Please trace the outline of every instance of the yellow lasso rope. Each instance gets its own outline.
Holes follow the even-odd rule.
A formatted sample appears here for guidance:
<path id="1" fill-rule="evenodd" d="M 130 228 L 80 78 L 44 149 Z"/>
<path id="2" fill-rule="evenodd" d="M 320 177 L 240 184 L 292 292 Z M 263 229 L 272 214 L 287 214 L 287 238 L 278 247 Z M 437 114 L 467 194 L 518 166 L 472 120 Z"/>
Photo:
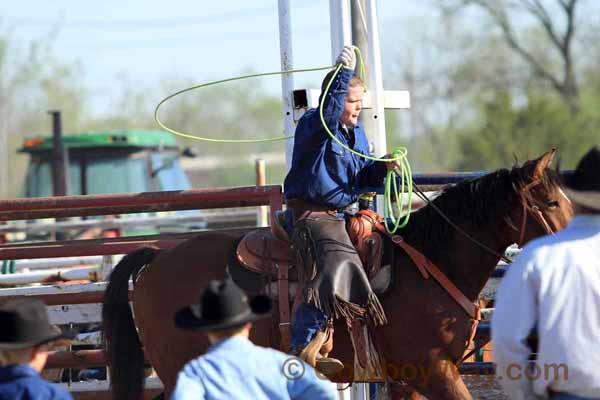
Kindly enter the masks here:
<path id="1" fill-rule="evenodd" d="M 175 135 L 189 139 L 218 143 L 250 143 L 271 142 L 285 140 L 293 138 L 293 136 L 282 136 L 269 138 L 247 139 L 218 139 L 198 136 L 176 130 L 168 127 L 160 120 L 159 115 L 160 108 L 169 100 L 184 93 L 211 86 L 228 82 L 253 78 L 264 76 L 277 75 L 288 73 L 292 73 L 309 72 L 330 69 L 334 66 L 323 67 L 280 71 L 252 74 L 214 81 L 189 87 L 176 92 L 166 97 L 157 104 L 154 113 L 154 118 L 157 124 L 163 129 Z"/>

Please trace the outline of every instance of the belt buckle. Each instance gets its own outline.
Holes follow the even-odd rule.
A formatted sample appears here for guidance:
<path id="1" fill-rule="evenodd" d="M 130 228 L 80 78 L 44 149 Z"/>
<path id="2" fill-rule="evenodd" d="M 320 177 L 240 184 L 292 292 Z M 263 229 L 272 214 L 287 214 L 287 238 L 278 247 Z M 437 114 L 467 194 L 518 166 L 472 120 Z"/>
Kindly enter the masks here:
<path id="1" fill-rule="evenodd" d="M 352 216 L 358 213 L 359 209 L 359 205 L 358 202 L 354 202 L 339 210 L 341 212 Z"/>

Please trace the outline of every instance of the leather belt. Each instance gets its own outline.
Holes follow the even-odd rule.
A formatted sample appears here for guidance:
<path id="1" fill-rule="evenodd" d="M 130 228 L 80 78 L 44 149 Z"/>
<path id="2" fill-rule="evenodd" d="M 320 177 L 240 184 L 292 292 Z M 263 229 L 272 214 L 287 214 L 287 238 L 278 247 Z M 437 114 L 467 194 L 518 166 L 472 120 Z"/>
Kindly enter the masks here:
<path id="1" fill-rule="evenodd" d="M 298 209 L 316 211 L 337 211 L 335 208 L 328 206 L 318 204 L 307 201 L 300 199 L 286 199 L 286 204 L 288 208 L 294 209 Z"/>
<path id="2" fill-rule="evenodd" d="M 337 209 L 333 207 L 315 203 L 300 199 L 286 199 L 286 204 L 289 208 L 294 209 L 306 211 L 308 210 L 313 211 L 319 211 L 332 212 L 345 213 L 353 215 L 359 211 L 358 202 L 354 202 L 344 207 Z"/>
<path id="3" fill-rule="evenodd" d="M 293 210 L 295 220 L 299 218 L 303 215 L 308 211 L 321 211 L 329 213 L 341 213 L 353 215 L 358 212 L 358 202 L 351 203 L 344 207 L 340 208 L 336 208 L 329 206 L 323 205 L 300 199 L 286 199 L 285 203 L 289 209 Z"/>

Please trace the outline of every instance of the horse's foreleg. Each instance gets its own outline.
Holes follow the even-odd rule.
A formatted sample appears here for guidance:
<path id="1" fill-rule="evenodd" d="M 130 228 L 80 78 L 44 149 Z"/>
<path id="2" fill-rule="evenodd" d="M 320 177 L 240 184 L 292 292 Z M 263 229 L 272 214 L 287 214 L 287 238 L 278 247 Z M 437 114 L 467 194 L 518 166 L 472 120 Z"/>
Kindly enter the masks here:
<path id="1" fill-rule="evenodd" d="M 430 367 L 417 387 L 418 390 L 430 399 L 443 400 L 472 400 L 472 397 L 461 376 L 458 369 L 455 364 L 448 360 L 436 360 Z"/>

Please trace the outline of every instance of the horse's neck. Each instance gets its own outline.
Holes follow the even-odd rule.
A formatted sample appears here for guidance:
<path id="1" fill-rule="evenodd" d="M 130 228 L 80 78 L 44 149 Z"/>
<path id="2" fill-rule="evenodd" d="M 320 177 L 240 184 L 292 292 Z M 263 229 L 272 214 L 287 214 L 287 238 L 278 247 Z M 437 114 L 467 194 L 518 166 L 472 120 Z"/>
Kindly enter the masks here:
<path id="1" fill-rule="evenodd" d="M 426 234 L 419 234 L 409 239 L 416 248 L 421 251 L 436 264 L 462 293 L 472 301 L 476 301 L 499 260 L 498 256 L 481 247 L 458 231 L 454 229 L 454 234 L 445 242 L 443 248 L 433 248 Z M 505 222 L 496 221 L 479 228 L 468 222 L 462 223 L 455 221 L 466 233 L 499 254 L 503 254 L 507 247 L 511 244 L 511 240 L 498 233 L 503 231 L 501 224 Z"/>
<path id="2" fill-rule="evenodd" d="M 453 282 L 471 301 L 476 301 L 492 273 L 498 264 L 500 257 L 481 247 L 463 235 L 458 232 L 455 238 L 455 243 L 460 252 L 455 255 L 459 258 L 452 260 L 446 260 L 447 265 L 455 271 L 452 275 Z M 503 254 L 508 246 L 511 244 L 511 240 L 499 238 L 496 232 L 482 230 L 482 232 L 470 231 L 469 234 L 498 254 Z"/>

